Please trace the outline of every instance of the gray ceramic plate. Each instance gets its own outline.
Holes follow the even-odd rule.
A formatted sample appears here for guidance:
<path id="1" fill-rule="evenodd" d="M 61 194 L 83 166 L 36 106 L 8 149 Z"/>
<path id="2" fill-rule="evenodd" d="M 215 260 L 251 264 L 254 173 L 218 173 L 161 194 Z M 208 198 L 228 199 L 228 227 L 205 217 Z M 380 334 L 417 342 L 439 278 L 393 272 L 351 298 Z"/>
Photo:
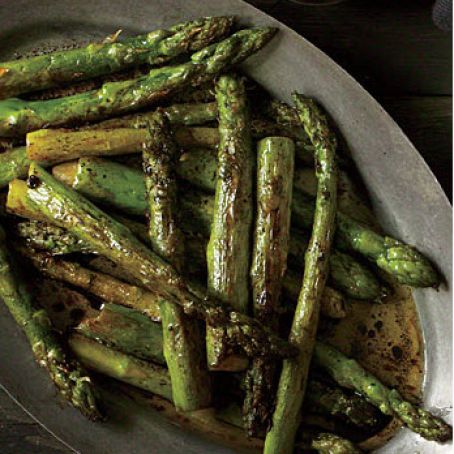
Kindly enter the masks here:
<path id="1" fill-rule="evenodd" d="M 137 33 L 204 15 L 235 14 L 245 24 L 274 25 L 280 28 L 280 34 L 260 55 L 249 60 L 245 66 L 246 71 L 279 98 L 289 101 L 289 93 L 294 90 L 316 97 L 329 111 L 349 143 L 355 160 L 371 194 L 375 209 L 384 227 L 395 236 L 415 245 L 436 262 L 449 283 L 439 291 L 417 290 L 415 294 L 425 340 L 426 368 L 424 387 L 424 406 L 450 419 L 452 398 L 452 334 L 451 207 L 438 183 L 421 157 L 400 129 L 375 100 L 354 80 L 324 54 L 294 32 L 240 0 L 213 0 L 206 2 L 191 0 L 119 0 L 17 0 L 13 2 L 0 0 L 0 61 L 12 57 L 15 51 L 26 52 L 34 48 L 56 46 L 105 36 L 120 28 L 129 33 Z M 179 429 L 153 412 L 137 407 L 133 413 L 117 412 L 118 417 L 105 424 L 91 424 L 70 408 L 59 405 L 45 372 L 35 366 L 27 344 L 2 305 L 0 309 L 0 382 L 38 421 L 74 449 L 86 453 L 176 453 L 184 450 L 186 454 L 206 452 L 226 453 L 232 451 Z M 425 441 L 406 430 L 402 430 L 379 452 L 394 453 L 436 453 L 451 452 L 452 446 L 439 446 Z M 125 403 L 118 396 L 112 406 L 121 406 Z"/>

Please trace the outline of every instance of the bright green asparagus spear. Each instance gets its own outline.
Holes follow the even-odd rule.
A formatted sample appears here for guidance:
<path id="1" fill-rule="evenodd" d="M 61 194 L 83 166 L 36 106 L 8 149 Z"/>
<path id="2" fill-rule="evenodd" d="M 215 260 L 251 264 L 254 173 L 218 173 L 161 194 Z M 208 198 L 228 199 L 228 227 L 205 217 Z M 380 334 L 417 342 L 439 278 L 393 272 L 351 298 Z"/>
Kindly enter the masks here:
<path id="1" fill-rule="evenodd" d="M 217 179 L 210 238 L 207 248 L 208 292 L 231 306 L 238 312 L 249 313 L 249 283 L 248 274 L 250 259 L 250 245 L 253 207 L 252 190 L 253 173 L 255 154 L 253 150 L 249 124 L 249 115 L 244 81 L 235 76 L 228 75 L 220 77 L 216 85 L 216 97 L 219 113 L 219 127 L 220 141 L 218 155 Z M 227 367 L 231 370 L 236 367 L 236 362 L 223 339 L 225 332 L 222 328 L 217 329 L 207 328 L 207 355 L 209 367 L 220 370 Z M 244 361 L 238 359 L 238 369 L 244 368 Z M 229 362 L 228 366 L 222 363 Z"/>
<path id="2" fill-rule="evenodd" d="M 452 428 L 443 421 L 424 410 L 416 407 L 402 398 L 397 390 L 387 388 L 374 376 L 365 370 L 357 361 L 348 358 L 340 352 L 327 344 L 318 342 L 314 351 L 314 361 L 328 372 L 339 385 L 355 390 L 380 409 L 383 414 L 397 417 L 409 428 L 427 439 L 442 442 L 452 439 Z"/>
<path id="3" fill-rule="evenodd" d="M 251 279 L 253 295 L 253 315 L 272 329 L 278 330 L 279 325 L 278 309 L 282 283 L 286 271 L 290 232 L 290 212 L 293 182 L 294 164 L 294 144 L 291 139 L 280 137 L 270 137 L 260 141 L 257 146 L 257 211 L 255 225 L 251 272 Z M 260 429 L 269 427 L 273 404 L 270 398 L 274 390 L 274 381 L 277 365 L 261 358 L 255 358 L 250 369 L 246 373 L 246 395 L 243 408 L 246 428 L 250 434 L 256 434 Z"/>
<path id="4" fill-rule="evenodd" d="M 206 320 L 212 324 L 225 327 L 229 334 L 229 339 L 241 348 L 247 356 L 266 355 L 282 357 L 295 355 L 295 348 L 267 330 L 259 323 L 251 318 L 230 309 L 215 299 L 207 297 L 206 292 L 195 283 L 184 278 L 171 266 L 137 240 L 130 230 L 104 213 L 79 194 L 66 188 L 39 166 L 32 164 L 30 168 L 27 193 L 31 205 L 52 223 L 64 228 L 89 244 L 92 248 L 127 270 L 148 289 L 156 292 L 162 297 L 181 305 L 187 314 Z"/>
<path id="5" fill-rule="evenodd" d="M 44 310 L 34 308 L 25 284 L 18 276 L 14 275 L 10 263 L 10 258 L 5 245 L 6 241 L 6 235 L 0 226 L 0 296 L 17 323 L 24 332 L 30 344 L 36 360 L 39 364 L 47 369 L 52 380 L 63 397 L 90 419 L 99 419 L 100 415 L 96 402 L 96 394 L 91 381 L 77 361 L 68 357 L 53 330 L 49 318 Z"/>
<path id="6" fill-rule="evenodd" d="M 82 158 L 75 162 L 62 164 L 53 168 L 53 173 L 59 180 L 63 181 L 91 199 L 101 203 L 106 203 L 129 213 L 137 215 L 143 214 L 146 209 L 145 192 L 143 178 L 139 171 L 131 169 L 126 166 L 95 158 Z M 348 255 L 335 251 L 330 258 L 330 282 L 338 289 L 342 291 L 350 298 L 373 301 L 380 301 L 386 293 L 386 289 L 369 269 Z M 213 209 L 213 200 L 208 196 L 198 192 L 183 190 L 181 200 L 183 229 L 193 231 L 197 231 L 209 235 Z M 299 267 L 304 266 L 304 255 L 307 248 L 308 240 L 301 232 L 293 229 L 290 241 L 290 249 L 291 261 Z M 193 179 L 204 179 L 204 168 L 197 172 L 198 166 L 194 165 L 191 171 L 185 174 Z M 176 171 L 181 175 L 181 160 Z M 201 161 L 201 166 L 208 161 Z M 197 150 L 196 157 L 200 154 Z M 294 173 L 298 175 L 298 170 Z"/>
<path id="7" fill-rule="evenodd" d="M 273 36 L 276 30 L 271 28 L 259 28 L 239 31 L 207 50 L 206 48 L 192 55 L 191 61 L 180 65 L 159 68 L 151 70 L 148 75 L 132 80 L 106 83 L 98 90 L 46 101 L 28 101 L 12 98 L 0 101 L 0 136 L 15 136 L 47 126 L 59 126 L 71 123 L 100 120 L 109 116 L 125 113 L 143 108 L 170 95 L 177 90 L 192 83 L 199 83 L 215 75 L 228 67 L 237 64 L 264 46 Z"/>
<path id="8" fill-rule="evenodd" d="M 143 144 L 143 164 L 149 209 L 149 236 L 154 250 L 181 272 L 184 267 L 184 236 L 179 226 L 176 212 L 177 198 L 177 185 L 174 167 L 178 157 L 178 149 L 171 135 L 168 122 L 162 113 L 157 113 L 149 123 L 150 140 Z M 198 321 L 189 319 L 184 313 L 182 308 L 170 301 L 163 300 L 159 303 L 163 327 L 163 349 L 171 380 L 173 401 L 177 409 L 184 412 L 196 410 L 209 406 L 211 401 L 210 379 L 205 361 L 202 334 Z"/>
<path id="9" fill-rule="evenodd" d="M 100 44 L 91 44 L 86 47 L 51 53 L 38 56 L 0 63 L 0 98 L 13 97 L 27 92 L 45 89 L 65 83 L 89 79 L 143 64 L 154 65 L 161 65 L 181 54 L 199 50 L 211 43 L 224 37 L 228 32 L 233 21 L 232 17 L 210 17 L 178 24 L 166 30 L 157 30 L 144 35 L 127 38 L 122 41 L 117 41 L 117 36 Z"/>
<path id="10" fill-rule="evenodd" d="M 77 326 L 76 331 L 85 336 L 143 360 L 150 360 L 159 364 L 165 364 L 162 343 L 162 324 L 151 322 L 148 317 L 135 310 L 115 304 L 104 304 L 98 316 L 85 319 Z"/>
<path id="11" fill-rule="evenodd" d="M 273 425 L 266 438 L 264 453 L 269 454 L 277 452 L 281 454 L 292 453 L 296 433 L 298 426 L 298 415 L 301 410 L 313 348 L 314 347 L 320 309 L 320 301 L 326 281 L 331 244 L 335 226 L 336 203 L 337 197 L 336 138 L 328 127 L 326 116 L 313 101 L 295 93 L 293 96 L 301 123 L 314 146 L 318 184 L 313 231 L 306 256 L 303 282 L 290 333 L 289 341 L 300 349 L 300 353 L 297 357 L 284 361 L 277 393 L 276 408 L 273 417 Z"/>
<path id="12" fill-rule="evenodd" d="M 430 262 L 413 247 L 387 236 L 384 237 L 376 233 L 369 228 L 355 221 L 343 213 L 338 213 L 337 220 L 337 237 L 336 246 L 346 251 L 354 251 L 363 255 L 392 276 L 400 283 L 417 287 L 436 287 L 440 281 L 438 274 Z M 301 192 L 298 197 L 299 203 L 293 205 L 292 218 L 298 225 L 304 228 L 309 228 L 314 215 L 313 200 Z"/>

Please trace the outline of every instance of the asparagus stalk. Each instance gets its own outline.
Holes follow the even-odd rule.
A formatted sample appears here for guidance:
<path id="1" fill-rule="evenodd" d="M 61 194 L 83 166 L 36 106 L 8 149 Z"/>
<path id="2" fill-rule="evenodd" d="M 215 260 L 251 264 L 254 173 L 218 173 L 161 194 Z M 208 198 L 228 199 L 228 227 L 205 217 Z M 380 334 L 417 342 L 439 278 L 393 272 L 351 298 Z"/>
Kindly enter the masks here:
<path id="1" fill-rule="evenodd" d="M 51 257 L 47 254 L 33 251 L 27 248 L 21 248 L 20 252 L 29 259 L 38 270 L 50 277 L 57 280 L 65 282 L 80 288 L 108 302 L 123 305 L 137 310 L 145 314 L 153 320 L 160 321 L 161 317 L 159 307 L 159 298 L 155 293 L 147 291 L 137 286 L 128 284 L 103 273 L 93 271 L 82 266 L 78 263 Z"/>
<path id="2" fill-rule="evenodd" d="M 13 97 L 27 92 L 45 89 L 64 83 L 80 81 L 119 71 L 142 64 L 155 65 L 160 65 L 174 58 L 183 53 L 199 50 L 211 43 L 224 37 L 228 32 L 233 21 L 233 17 L 209 17 L 178 24 L 166 30 L 157 30 L 144 35 L 137 36 L 118 42 L 116 34 L 113 40 L 107 40 L 100 44 L 91 44 L 87 47 L 51 53 L 34 57 L 0 63 L 0 98 Z"/>
<path id="3" fill-rule="evenodd" d="M 17 323 L 24 332 L 31 346 L 33 353 L 38 364 L 46 368 L 52 380 L 62 396 L 89 418 L 95 420 L 101 416 L 96 403 L 97 397 L 91 381 L 78 362 L 68 357 L 53 330 L 49 318 L 44 310 L 34 308 L 31 297 L 26 288 L 25 282 L 21 281 L 19 277 L 15 275 L 10 264 L 10 258 L 6 246 L 6 234 L 0 226 L 0 296 Z"/>
<path id="4" fill-rule="evenodd" d="M 252 198 L 253 154 L 246 93 L 243 81 L 232 75 L 221 76 L 216 85 L 216 97 L 219 113 L 219 129 L 220 141 L 218 155 L 217 179 L 210 237 L 207 248 L 208 290 L 210 294 L 242 313 L 248 313 L 249 303 L 248 273 L 253 204 Z M 235 359 L 235 355 L 229 349 L 228 343 L 223 340 L 226 333 L 222 328 L 207 326 L 207 356 L 209 368 L 219 370 L 242 370 L 246 364 L 241 358 Z"/>
<path id="5" fill-rule="evenodd" d="M 59 165 L 53 168 L 54 176 L 93 200 L 100 203 L 107 203 L 128 213 L 138 215 L 143 214 L 146 209 L 144 182 L 140 172 L 119 164 L 113 163 L 95 158 L 82 158 L 76 162 Z M 387 290 L 369 269 L 348 255 L 336 251 L 330 258 L 330 283 L 350 297 L 368 301 L 380 300 L 386 295 Z M 181 198 L 182 218 L 184 230 L 197 230 L 204 234 L 209 234 L 212 219 L 213 201 L 209 196 L 196 192 L 184 190 Z M 178 173 L 196 182 L 204 179 L 205 172 L 216 173 L 215 159 L 209 161 L 214 165 L 204 166 L 209 160 L 201 160 L 200 166 L 196 164 L 200 154 L 206 158 L 207 154 L 197 152 L 195 156 L 185 159 L 191 152 L 184 155 L 177 168 Z M 303 260 L 308 241 L 301 233 L 293 229 L 290 241 L 290 249 L 291 261 L 299 267 L 304 265 Z M 293 208 L 301 199 L 304 203 L 305 198 L 297 193 L 298 200 L 293 200 Z M 194 159 L 190 170 L 186 167 L 182 170 L 188 161 Z M 300 174 L 297 168 L 295 175 Z"/>
<path id="6" fill-rule="evenodd" d="M 217 120 L 217 104 L 213 102 L 209 103 L 188 103 L 174 104 L 167 107 L 161 107 L 160 109 L 167 117 L 171 124 L 176 125 L 198 125 Z M 86 126 L 82 129 L 107 129 L 130 128 L 140 128 L 153 118 L 154 112 L 129 115 L 122 117 L 109 119 L 98 123 Z"/>
<path id="7" fill-rule="evenodd" d="M 172 401 L 172 388 L 170 378 L 166 369 L 161 366 L 140 359 L 112 349 L 105 345 L 81 335 L 74 334 L 69 337 L 68 343 L 71 349 L 84 366 L 91 370 L 111 377 L 153 393 L 163 397 L 168 400 Z"/>
<path id="8" fill-rule="evenodd" d="M 295 355 L 295 348 L 270 332 L 259 323 L 251 318 L 230 309 L 215 299 L 208 297 L 205 291 L 192 281 L 185 279 L 171 266 L 137 240 L 130 230 L 104 213 L 80 195 L 68 189 L 37 165 L 31 164 L 29 173 L 27 193 L 31 205 L 52 223 L 64 228 L 86 242 L 92 248 L 127 270 L 149 290 L 154 291 L 161 297 L 181 305 L 187 315 L 206 320 L 213 325 L 224 326 L 231 340 L 249 356 L 261 355 L 282 357 Z"/>
<path id="9" fill-rule="evenodd" d="M 27 155 L 29 159 L 44 164 L 63 162 L 80 157 L 95 156 L 114 156 L 122 154 L 132 154 L 141 152 L 142 143 L 147 139 L 147 131 L 141 127 L 153 116 L 154 112 L 130 116 L 130 119 L 112 119 L 74 131 L 65 129 L 39 130 L 27 134 Z M 182 148 L 205 148 L 214 149 L 219 145 L 220 137 L 218 129 L 211 127 L 180 127 L 175 129 L 175 139 Z M 277 126 L 267 122 L 256 122 L 251 122 L 251 132 L 254 138 L 259 139 L 268 136 L 270 132 L 277 132 Z M 181 121 L 184 119 L 173 113 L 173 120 L 178 124 L 177 120 Z M 172 118 L 171 108 L 166 108 L 167 115 Z M 191 124 L 189 113 L 185 124 Z M 296 135 L 287 131 L 287 135 L 291 138 Z"/>
<path id="10" fill-rule="evenodd" d="M 340 385 L 354 390 L 363 396 L 384 414 L 397 417 L 410 429 L 427 439 L 442 442 L 446 442 L 452 438 L 452 427 L 427 411 L 416 407 L 401 397 L 397 390 L 387 388 L 374 376 L 365 370 L 357 361 L 348 358 L 340 352 L 327 344 L 318 342 L 314 350 L 314 361 L 328 372 Z"/>
<path id="11" fill-rule="evenodd" d="M 165 364 L 165 360 L 163 352 L 162 329 L 162 324 L 151 322 L 150 318 L 136 310 L 115 304 L 105 304 L 97 317 L 90 317 L 83 320 L 76 328 L 76 332 L 94 340 L 143 360 L 150 360 L 159 364 Z"/>
<path id="12" fill-rule="evenodd" d="M 177 90 L 192 83 L 199 83 L 212 77 L 226 68 L 239 63 L 265 45 L 275 35 L 275 28 L 258 28 L 239 31 L 208 50 L 204 49 L 192 55 L 191 61 L 183 64 L 153 69 L 147 75 L 133 80 L 105 83 L 100 89 L 62 98 L 45 101 L 28 101 L 12 98 L 0 101 L 0 136 L 16 136 L 48 126 L 59 126 L 78 122 L 93 121 L 143 108 L 170 95 Z"/>
<path id="13" fill-rule="evenodd" d="M 284 361 L 277 393 L 276 407 L 273 417 L 273 425 L 266 438 L 264 452 L 269 454 L 278 452 L 283 454 L 292 452 L 298 424 L 298 416 L 302 405 L 312 353 L 314 347 L 320 309 L 320 302 L 328 271 L 328 262 L 335 223 L 337 192 L 337 171 L 335 159 L 336 139 L 328 127 L 327 119 L 320 109 L 313 101 L 295 93 L 293 97 L 298 111 L 300 121 L 314 146 L 318 184 L 313 231 L 306 256 L 303 282 L 289 338 L 291 343 L 299 348 L 300 354 L 291 360 Z"/>
<path id="14" fill-rule="evenodd" d="M 178 150 L 169 130 L 169 125 L 163 114 L 156 114 L 149 124 L 150 140 L 143 145 L 143 164 L 149 209 L 149 236 L 154 250 L 181 272 L 184 266 L 184 237 L 179 227 L 176 212 L 177 188 L 174 166 L 177 159 Z M 177 409 L 184 412 L 196 410 L 209 406 L 211 401 L 210 378 L 204 361 L 203 338 L 198 321 L 189 319 L 184 313 L 183 309 L 170 301 L 163 300 L 159 303 L 163 327 L 163 349 L 171 380 L 173 401 Z"/>
<path id="15" fill-rule="evenodd" d="M 279 330 L 277 311 L 281 292 L 282 281 L 286 273 L 290 231 L 290 210 L 292 193 L 294 166 L 294 144 L 291 139 L 280 137 L 270 137 L 260 141 L 257 146 L 257 210 L 254 234 L 254 242 L 251 271 L 254 316 L 271 329 Z M 246 428 L 251 435 L 256 434 L 261 429 L 269 426 L 273 405 L 269 396 L 273 394 L 276 365 L 262 358 L 255 358 L 247 374 L 246 385 L 246 396 L 243 408 Z"/>

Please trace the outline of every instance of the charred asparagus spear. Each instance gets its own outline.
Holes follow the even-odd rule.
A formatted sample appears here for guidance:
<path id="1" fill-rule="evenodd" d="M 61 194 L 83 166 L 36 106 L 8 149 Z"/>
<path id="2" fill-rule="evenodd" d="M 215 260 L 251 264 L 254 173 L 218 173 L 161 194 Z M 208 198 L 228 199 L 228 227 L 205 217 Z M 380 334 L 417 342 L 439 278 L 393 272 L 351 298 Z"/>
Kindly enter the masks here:
<path id="1" fill-rule="evenodd" d="M 133 80 L 105 83 L 100 89 L 62 98 L 45 101 L 28 101 L 12 98 L 0 101 L 0 136 L 17 136 L 47 126 L 58 126 L 80 122 L 101 120 L 109 116 L 122 114 L 143 108 L 170 95 L 177 90 L 192 83 L 199 83 L 212 77 L 227 67 L 237 64 L 264 46 L 275 35 L 275 29 L 267 28 L 259 28 L 239 31 L 216 45 L 193 54 L 190 62 L 151 70 L 148 75 Z"/>
<path id="2" fill-rule="evenodd" d="M 65 282 L 80 288 L 110 303 L 114 303 L 130 307 L 145 314 L 153 320 L 157 321 L 161 320 L 159 305 L 159 298 L 156 293 L 150 292 L 134 285 L 128 284 L 112 277 L 106 274 L 97 272 L 86 268 L 77 263 L 47 256 L 49 254 L 32 251 L 27 248 L 21 248 L 20 252 L 29 259 L 36 268 L 46 275 L 54 279 Z"/>
<path id="3" fill-rule="evenodd" d="M 178 24 L 166 30 L 157 30 L 144 35 L 127 38 L 122 41 L 117 41 L 117 35 L 99 44 L 91 44 L 86 47 L 51 53 L 34 57 L 0 63 L 0 98 L 13 97 L 27 92 L 45 89 L 65 83 L 81 81 L 119 71 L 142 64 L 153 65 L 160 65 L 184 53 L 199 50 L 225 36 L 228 32 L 233 21 L 233 17 L 209 17 Z"/>
<path id="4" fill-rule="evenodd" d="M 279 324 L 278 309 L 282 283 L 287 267 L 287 257 L 290 233 L 290 212 L 292 193 L 294 165 L 294 145 L 291 139 L 280 137 L 270 137 L 260 141 L 257 146 L 257 211 L 255 224 L 251 274 L 254 316 L 271 329 L 278 330 Z M 255 358 L 250 369 L 246 372 L 246 395 L 243 409 L 246 429 L 253 435 L 269 426 L 273 404 L 270 398 L 274 391 L 274 380 L 276 372 L 276 364 L 261 358 Z"/>
<path id="5" fill-rule="evenodd" d="M 289 340 L 292 344 L 298 346 L 300 353 L 297 357 L 284 361 L 277 393 L 276 407 L 273 417 L 273 425 L 266 438 L 264 452 L 270 454 L 278 452 L 283 454 L 292 452 L 298 424 L 298 415 L 301 410 L 312 353 L 314 347 L 320 309 L 320 302 L 327 276 L 329 255 L 335 226 L 337 191 L 337 172 L 335 156 L 337 143 L 335 137 L 328 127 L 327 119 L 315 102 L 296 93 L 292 96 L 296 105 L 301 123 L 314 146 L 318 184 L 313 231 L 306 256 L 303 282 L 290 333 Z"/>
<path id="6" fill-rule="evenodd" d="M 119 266 L 126 269 L 148 289 L 155 292 L 162 297 L 179 304 L 185 309 L 185 314 L 206 320 L 214 325 L 224 326 L 229 334 L 229 338 L 249 356 L 261 355 L 282 357 L 295 355 L 295 348 L 270 332 L 259 323 L 251 318 L 233 311 L 218 301 L 208 297 L 203 289 L 195 283 L 184 278 L 171 266 L 137 240 L 130 230 L 104 213 L 80 195 L 68 189 L 37 165 L 31 164 L 28 182 L 28 196 L 30 204 L 50 222 L 64 228 L 86 242 L 93 249 L 115 262 Z"/>
<path id="7" fill-rule="evenodd" d="M 184 266 L 184 236 L 179 227 L 176 213 L 177 187 L 174 168 L 178 157 L 177 147 L 171 136 L 169 125 L 163 114 L 159 112 L 149 123 L 150 140 L 143 145 L 143 164 L 149 209 L 149 236 L 154 250 L 181 272 Z M 173 401 L 177 410 L 187 412 L 210 406 L 211 400 L 210 379 L 205 361 L 202 334 L 198 321 L 189 319 L 184 313 L 182 308 L 170 301 L 160 300 L 160 310 L 163 328 L 163 349 L 171 380 Z"/>
<path id="8" fill-rule="evenodd" d="M 137 215 L 143 214 L 146 209 L 144 182 L 140 172 L 122 165 L 95 158 L 82 158 L 75 162 L 59 165 L 53 168 L 53 173 L 57 178 L 93 200 L 102 204 L 109 204 L 126 212 Z M 348 255 L 336 251 L 330 258 L 331 273 L 330 280 L 333 285 L 351 298 L 372 301 L 379 301 L 387 293 L 386 289 L 369 269 Z M 184 214 L 182 218 L 184 229 L 209 234 L 213 208 L 213 200 L 208 196 L 196 191 L 189 192 L 184 190 L 181 198 L 181 207 Z M 304 255 L 307 248 L 308 240 L 301 232 L 293 229 L 290 240 L 290 249 L 291 261 L 299 267 L 304 265 Z M 192 171 L 185 174 L 195 181 L 203 179 L 204 170 L 202 166 L 207 161 L 201 160 L 200 166 L 194 165 Z M 181 173 L 181 160 L 176 172 Z M 294 173 L 298 176 L 298 170 Z M 294 200 L 293 205 L 298 202 Z"/>
<path id="9" fill-rule="evenodd" d="M 401 397 L 397 390 L 387 388 L 374 376 L 365 370 L 357 361 L 348 358 L 340 352 L 327 344 L 318 342 L 314 350 L 314 361 L 328 372 L 340 385 L 354 390 L 363 396 L 384 414 L 397 417 L 410 429 L 427 439 L 442 442 L 446 442 L 452 438 L 452 427 L 427 411 L 416 407 Z"/>
<path id="10" fill-rule="evenodd" d="M 254 156 L 249 126 L 249 117 L 246 93 L 243 81 L 236 76 L 226 75 L 220 78 L 216 85 L 216 97 L 219 113 L 219 127 L 220 141 L 218 155 L 217 179 L 210 237 L 207 249 L 208 287 L 209 293 L 225 303 L 231 305 L 236 311 L 247 314 L 249 309 L 249 286 L 248 277 L 253 204 L 252 197 L 253 164 Z M 241 358 L 236 359 L 227 342 L 223 339 L 227 332 L 221 327 L 207 326 L 207 358 L 210 369 L 241 370 L 246 365 Z"/>
<path id="11" fill-rule="evenodd" d="M 36 360 L 39 364 L 47 369 L 52 380 L 58 389 L 61 395 L 86 416 L 95 420 L 101 416 L 96 403 L 96 394 L 90 379 L 78 362 L 70 358 L 64 350 L 52 328 L 50 320 L 44 310 L 34 308 L 29 294 L 24 283 L 15 275 L 10 263 L 11 259 L 5 246 L 6 238 L 4 230 L 0 226 L 0 296 L 17 323 L 24 332 L 30 344 Z"/>

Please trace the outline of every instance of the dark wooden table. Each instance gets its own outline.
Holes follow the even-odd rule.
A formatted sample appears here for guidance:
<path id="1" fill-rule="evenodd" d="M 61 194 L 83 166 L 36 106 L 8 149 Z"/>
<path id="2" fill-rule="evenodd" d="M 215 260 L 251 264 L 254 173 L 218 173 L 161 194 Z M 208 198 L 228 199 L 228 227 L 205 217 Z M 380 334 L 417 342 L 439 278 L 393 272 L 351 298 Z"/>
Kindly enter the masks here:
<path id="1" fill-rule="evenodd" d="M 287 0 L 253 0 L 253 4 L 291 27 L 324 51 L 348 71 L 379 100 L 411 139 L 426 160 L 450 198 L 452 187 L 452 46 L 451 35 L 438 30 L 431 21 L 431 1 L 403 0 L 378 1 L 352 0 L 333 6 L 321 7 L 303 6 Z M 36 423 L 11 400 L 4 392 L 0 390 L 0 453 L 5 454 L 49 454 L 70 452 Z"/>

